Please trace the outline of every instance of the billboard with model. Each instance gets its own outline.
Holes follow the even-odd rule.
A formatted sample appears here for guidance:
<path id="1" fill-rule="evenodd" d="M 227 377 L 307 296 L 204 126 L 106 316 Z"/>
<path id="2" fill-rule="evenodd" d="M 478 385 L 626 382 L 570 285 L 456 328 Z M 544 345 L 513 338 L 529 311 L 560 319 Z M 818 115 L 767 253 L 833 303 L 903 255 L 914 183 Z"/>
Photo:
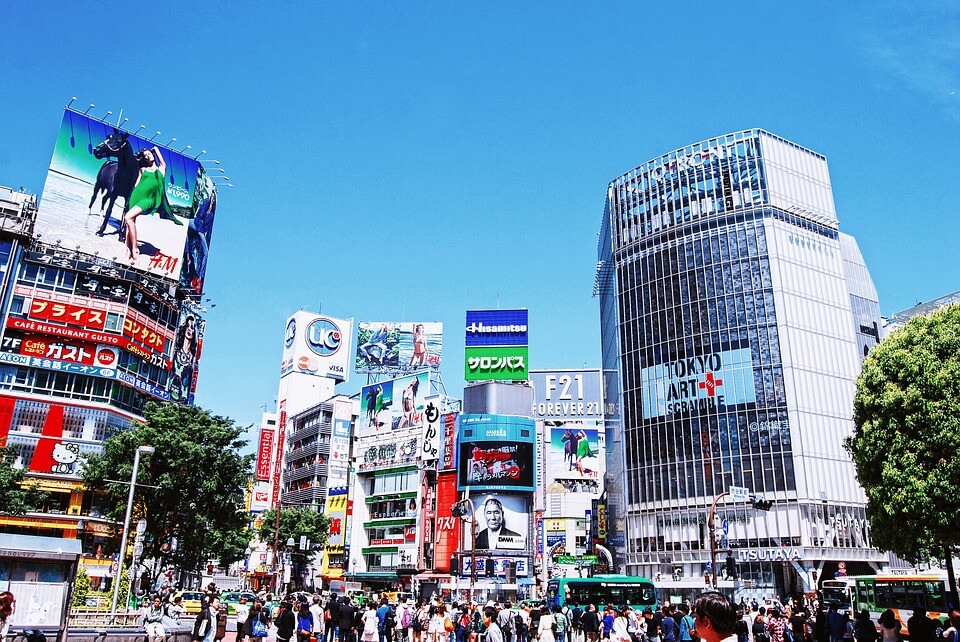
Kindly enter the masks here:
<path id="1" fill-rule="evenodd" d="M 35 231 L 45 242 L 105 257 L 117 256 L 116 262 L 175 281 L 182 281 L 195 292 L 202 292 L 208 251 L 216 208 L 216 190 L 201 164 L 194 158 L 71 110 L 65 110 L 38 210 Z"/>
<path id="2" fill-rule="evenodd" d="M 363 387 L 361 391 L 361 411 L 363 415 L 358 422 L 361 432 L 398 430 L 412 426 L 419 426 L 423 424 L 426 397 L 429 390 L 429 377 L 427 371 L 379 382 Z"/>
<path id="3" fill-rule="evenodd" d="M 355 362 L 355 371 L 359 374 L 379 373 L 398 374 L 431 367 L 436 368 L 440 366 L 442 357 L 442 323 L 434 322 L 359 322 L 358 329 L 357 351 Z"/>
<path id="4" fill-rule="evenodd" d="M 483 495 L 474 502 L 477 527 L 475 547 L 478 550 L 525 550 L 529 533 L 530 512 L 527 499 L 519 496 L 500 494 Z M 469 525 L 462 541 L 470 542 Z"/>

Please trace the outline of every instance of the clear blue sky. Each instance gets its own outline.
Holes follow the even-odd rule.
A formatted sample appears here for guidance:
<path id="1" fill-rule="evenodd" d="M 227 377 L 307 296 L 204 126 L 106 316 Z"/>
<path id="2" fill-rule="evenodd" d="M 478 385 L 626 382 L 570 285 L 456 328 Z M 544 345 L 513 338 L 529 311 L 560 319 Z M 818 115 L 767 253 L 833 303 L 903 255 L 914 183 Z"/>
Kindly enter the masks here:
<path id="1" fill-rule="evenodd" d="M 445 323 L 444 381 L 452 395 L 462 390 L 464 310 L 472 307 L 529 307 L 533 367 L 599 366 L 598 303 L 591 296 L 598 226 L 607 182 L 621 173 L 661 153 L 704 138 L 760 126 L 828 156 L 841 229 L 858 238 L 887 314 L 960 288 L 957 215 L 960 196 L 960 3 L 946 2 L 707 2 L 703 3 L 507 2 L 368 2 L 4 3 L 0 7 L 4 28 L 0 73 L 0 184 L 40 192 L 65 104 L 74 96 L 96 116 L 123 108 L 133 130 L 141 123 L 221 161 L 236 188 L 222 191 L 206 281 L 211 304 L 197 402 L 246 424 L 258 420 L 260 405 L 274 406 L 285 318 L 300 308 L 364 320 L 431 320 Z M 363 378 L 354 375 L 345 392 L 358 390 Z"/>

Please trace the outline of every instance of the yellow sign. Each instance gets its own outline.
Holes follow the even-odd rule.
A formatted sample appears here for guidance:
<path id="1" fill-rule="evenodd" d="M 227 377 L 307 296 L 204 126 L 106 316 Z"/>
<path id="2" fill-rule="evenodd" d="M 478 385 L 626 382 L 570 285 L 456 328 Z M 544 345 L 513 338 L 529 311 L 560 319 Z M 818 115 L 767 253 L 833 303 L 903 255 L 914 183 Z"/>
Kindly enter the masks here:
<path id="1" fill-rule="evenodd" d="M 545 520 L 545 530 L 550 531 L 566 531 L 566 520 L 560 519 L 551 518 Z"/>
<path id="2" fill-rule="evenodd" d="M 603 503 L 597 505 L 597 538 L 600 540 L 605 540 L 607 535 L 607 528 L 606 507 Z"/>

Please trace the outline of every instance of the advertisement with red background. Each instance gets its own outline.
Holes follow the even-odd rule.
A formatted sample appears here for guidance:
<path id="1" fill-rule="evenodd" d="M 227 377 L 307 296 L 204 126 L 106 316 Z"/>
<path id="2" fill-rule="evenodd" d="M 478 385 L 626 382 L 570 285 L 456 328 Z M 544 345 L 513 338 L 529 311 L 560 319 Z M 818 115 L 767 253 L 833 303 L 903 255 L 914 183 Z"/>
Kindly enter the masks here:
<path id="1" fill-rule="evenodd" d="M 20 341 L 19 354 L 52 359 L 87 365 L 96 365 L 100 367 L 116 367 L 118 359 L 118 353 L 116 347 L 104 346 L 99 346 L 93 343 L 55 338 L 32 334 L 25 334 Z"/>
<path id="2" fill-rule="evenodd" d="M 271 469 L 271 457 L 275 431 L 273 428 L 263 427 L 260 433 L 257 456 L 256 473 L 257 478 L 261 480 L 269 480 Z"/>
<path id="3" fill-rule="evenodd" d="M 451 507 L 461 499 L 457 490 L 457 478 L 456 471 L 439 473 L 437 478 L 436 527 L 434 553 L 434 566 L 436 570 L 449 571 L 455 570 L 452 560 L 460 545 L 461 518 L 452 516 Z"/>
<path id="4" fill-rule="evenodd" d="M 102 330 L 106 323 L 106 312 L 101 309 L 95 309 L 77 305 L 38 298 L 34 298 L 31 302 L 29 313 L 29 317 L 50 321 L 75 325 Z"/>

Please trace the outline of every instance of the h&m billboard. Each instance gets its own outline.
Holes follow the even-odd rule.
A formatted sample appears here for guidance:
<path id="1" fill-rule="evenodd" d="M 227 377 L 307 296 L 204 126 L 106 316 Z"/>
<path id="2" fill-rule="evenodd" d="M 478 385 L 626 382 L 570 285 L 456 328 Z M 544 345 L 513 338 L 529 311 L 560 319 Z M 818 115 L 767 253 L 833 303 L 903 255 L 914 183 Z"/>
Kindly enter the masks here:
<path id="1" fill-rule="evenodd" d="M 427 368 L 439 368 L 442 358 L 442 323 L 436 322 L 359 322 L 358 327 L 358 334 L 355 369 L 358 374 L 383 373 L 395 375 Z"/>
<path id="2" fill-rule="evenodd" d="M 458 446 L 458 485 L 462 491 L 468 488 L 472 491 L 489 490 L 533 491 L 536 483 L 536 468 L 535 445 L 536 425 L 533 419 L 515 416 L 463 414 L 460 418 Z"/>
<path id="3" fill-rule="evenodd" d="M 118 263 L 145 271 L 181 284 L 196 294 L 202 293 L 208 253 L 216 210 L 217 196 L 214 184 L 196 159 L 80 113 L 67 109 L 64 114 L 38 210 L 35 232 L 49 242 L 59 241 L 60 246 L 106 257 L 116 256 Z"/>
<path id="4" fill-rule="evenodd" d="M 281 377 L 291 373 L 299 373 L 345 381 L 349 380 L 349 346 L 352 333 L 352 320 L 345 320 L 299 311 L 288 319 L 284 337 L 284 346 L 281 367 Z"/>

